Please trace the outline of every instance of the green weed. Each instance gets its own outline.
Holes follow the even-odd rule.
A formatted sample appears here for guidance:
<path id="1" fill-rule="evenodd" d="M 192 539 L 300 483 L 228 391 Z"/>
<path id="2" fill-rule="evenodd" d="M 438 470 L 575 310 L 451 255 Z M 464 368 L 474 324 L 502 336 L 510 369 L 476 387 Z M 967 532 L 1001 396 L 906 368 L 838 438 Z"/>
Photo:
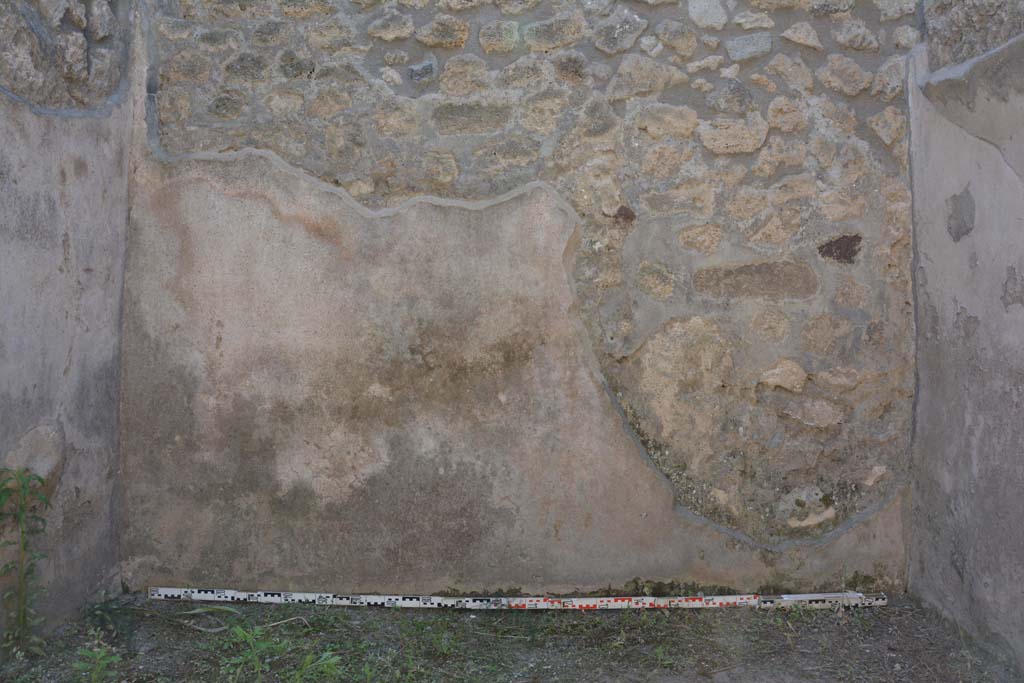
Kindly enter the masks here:
<path id="1" fill-rule="evenodd" d="M 287 649 L 287 645 L 267 637 L 264 630 L 258 626 L 248 629 L 236 625 L 231 630 L 230 642 L 232 649 L 239 650 L 238 654 L 223 660 L 221 668 L 233 683 L 243 680 L 261 683 L 265 673 L 269 671 L 271 662 Z"/>
<path id="2" fill-rule="evenodd" d="M 325 652 L 318 656 L 314 653 L 309 653 L 302 661 L 299 666 L 292 674 L 289 679 L 290 683 L 303 683 L 324 680 L 334 680 L 339 678 L 343 672 L 341 666 L 341 658 L 330 652 Z"/>
<path id="3" fill-rule="evenodd" d="M 0 596 L 8 611 L 7 626 L 3 641 L 5 649 L 12 653 L 26 651 L 41 655 L 43 641 L 32 633 L 44 620 L 38 616 L 32 604 L 42 591 L 36 575 L 38 562 L 46 556 L 31 549 L 30 538 L 44 532 L 46 522 L 37 512 L 50 506 L 49 498 L 43 493 L 44 479 L 24 468 L 17 469 L 1 468 L 0 473 L 0 525 L 6 527 L 9 523 L 16 531 L 16 539 L 3 541 L 0 547 L 15 547 L 15 558 L 0 567 L 0 577 L 13 577 L 13 585 Z"/>
<path id="4" fill-rule="evenodd" d="M 91 683 L 103 683 L 117 678 L 117 673 L 113 669 L 121 660 L 120 656 L 114 653 L 111 649 L 101 642 L 97 642 L 92 648 L 79 648 L 76 652 L 78 659 L 72 665 L 73 669 L 79 672 Z"/>

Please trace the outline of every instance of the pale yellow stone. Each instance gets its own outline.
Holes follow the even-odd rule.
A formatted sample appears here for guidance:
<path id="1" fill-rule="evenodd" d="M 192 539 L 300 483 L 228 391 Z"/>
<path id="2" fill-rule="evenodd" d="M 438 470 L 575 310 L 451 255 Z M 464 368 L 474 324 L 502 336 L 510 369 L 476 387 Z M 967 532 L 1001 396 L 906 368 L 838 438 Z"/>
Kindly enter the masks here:
<path id="1" fill-rule="evenodd" d="M 823 46 L 817 33 L 813 27 L 807 22 L 800 22 L 793 25 L 782 33 L 782 37 L 796 44 L 818 50 L 824 50 Z"/>
<path id="2" fill-rule="evenodd" d="M 170 88 L 161 89 L 157 96 L 157 104 L 159 120 L 161 124 L 167 125 L 184 121 L 190 117 L 192 112 L 191 93 L 185 89 Z M 301 95 L 298 104 L 299 109 L 302 105 Z"/>
<path id="3" fill-rule="evenodd" d="M 772 93 L 776 92 L 777 88 L 776 84 L 770 79 L 763 74 L 758 73 L 754 73 L 749 76 L 750 83 L 767 91 L 768 93 Z"/>
<path id="4" fill-rule="evenodd" d="M 873 465 L 869 473 L 865 478 L 863 482 L 865 486 L 872 487 L 888 473 L 888 468 L 883 465 Z"/>
<path id="5" fill-rule="evenodd" d="M 746 30 L 761 28 L 768 29 L 773 28 L 775 24 L 774 20 L 765 12 L 756 13 L 748 11 L 744 11 L 735 15 L 732 21 L 735 24 Z"/>
<path id="6" fill-rule="evenodd" d="M 690 62 L 686 65 L 686 70 L 688 74 L 693 74 L 705 70 L 717 70 L 725 59 L 720 55 L 712 55 L 696 61 Z"/>
<path id="7" fill-rule="evenodd" d="M 823 429 L 836 426 L 844 421 L 845 413 L 841 407 L 829 401 L 822 399 L 812 399 L 790 404 L 782 413 L 810 427 Z"/>
<path id="8" fill-rule="evenodd" d="M 867 205 L 867 199 L 862 195 L 835 189 L 831 189 L 821 193 L 817 198 L 818 207 L 822 214 L 832 222 L 857 218 L 864 215 Z"/>
<path id="9" fill-rule="evenodd" d="M 798 55 L 794 59 L 783 53 L 777 53 L 766 67 L 767 71 L 776 75 L 783 79 L 790 88 L 807 94 L 813 90 L 813 74 Z"/>
<path id="10" fill-rule="evenodd" d="M 692 89 L 704 93 L 708 93 L 714 90 L 714 84 L 703 78 L 696 78 L 691 84 Z"/>
<path id="11" fill-rule="evenodd" d="M 819 100 L 818 107 L 818 112 L 836 128 L 840 131 L 849 135 L 853 135 L 858 127 L 858 120 L 855 112 L 852 107 L 845 103 L 834 100 L 828 100 L 823 102 Z"/>
<path id="12" fill-rule="evenodd" d="M 814 176 L 808 173 L 788 175 L 770 187 L 767 197 L 772 206 L 779 207 L 792 202 L 810 198 L 817 194 L 817 185 Z"/>
<path id="13" fill-rule="evenodd" d="M 373 183 L 367 179 L 359 179 L 344 186 L 347 192 L 354 197 L 360 197 L 372 194 L 374 187 Z"/>
<path id="14" fill-rule="evenodd" d="M 685 249 L 699 252 L 708 256 L 718 250 L 723 238 L 723 232 L 721 226 L 715 222 L 685 227 L 678 234 L 679 243 Z"/>
<path id="15" fill-rule="evenodd" d="M 856 388 L 863 380 L 862 374 L 859 370 L 849 367 L 837 367 L 815 373 L 813 377 L 813 382 L 821 387 L 833 392 L 840 393 Z"/>
<path id="16" fill-rule="evenodd" d="M 637 351 L 641 369 L 641 388 L 651 396 L 657 414 L 671 419 L 679 392 L 714 391 L 730 383 L 733 370 L 732 347 L 724 337 L 713 320 L 700 317 L 671 320 Z"/>
<path id="17" fill-rule="evenodd" d="M 641 197 L 641 201 L 650 213 L 655 215 L 676 214 L 686 214 L 701 218 L 709 218 L 714 212 L 716 197 L 716 190 L 714 185 L 705 179 L 695 179 L 686 181 L 669 190 L 652 192 L 646 194 Z"/>
<path id="18" fill-rule="evenodd" d="M 645 56 L 631 53 L 624 56 L 607 89 L 608 98 L 613 101 L 632 97 L 658 93 L 672 86 L 688 81 L 687 75 L 673 66 L 656 61 Z"/>
<path id="19" fill-rule="evenodd" d="M 705 147 L 716 154 L 737 154 L 754 152 L 763 145 L 767 136 L 769 126 L 759 112 L 750 112 L 745 119 L 727 118 L 721 117 L 708 121 L 701 121 L 697 129 L 698 136 Z"/>
<path id="20" fill-rule="evenodd" d="M 804 130 L 808 124 L 807 114 L 797 99 L 784 97 L 775 97 L 769 105 L 767 113 L 769 125 L 785 132 L 794 132 Z"/>
<path id="21" fill-rule="evenodd" d="M 821 512 L 809 514 L 802 519 L 792 517 L 787 520 L 787 524 L 792 528 L 806 528 L 816 526 L 834 519 L 836 515 L 834 507 L 830 507 Z"/>
<path id="22" fill-rule="evenodd" d="M 867 122 L 869 126 L 886 146 L 890 147 L 895 143 L 903 139 L 906 128 L 906 117 L 899 109 L 893 106 L 889 106 L 884 110 L 868 118 Z"/>
<path id="23" fill-rule="evenodd" d="M 713 168 L 704 174 L 714 182 L 719 184 L 722 188 L 727 190 L 735 187 L 744 179 L 747 174 L 748 170 L 742 163 L 732 163 L 726 159 L 715 159 Z"/>
<path id="24" fill-rule="evenodd" d="M 459 96 L 468 96 L 485 90 L 490 87 L 490 80 L 487 65 L 481 58 L 470 54 L 465 54 L 452 57 L 446 63 L 440 79 L 440 90 L 448 95 Z"/>
<path id="25" fill-rule="evenodd" d="M 394 86 L 398 86 L 402 84 L 402 76 L 397 70 L 389 66 L 381 67 L 380 74 L 380 78 L 389 85 Z"/>
<path id="26" fill-rule="evenodd" d="M 751 322 L 751 327 L 758 335 L 765 339 L 776 342 L 781 341 L 787 337 L 791 327 L 789 319 L 782 311 L 775 309 L 765 309 L 756 314 Z"/>
<path id="27" fill-rule="evenodd" d="M 351 97 L 344 89 L 331 87 L 320 91 L 306 107 L 306 114 L 317 119 L 329 119 L 348 109 L 352 102 Z"/>
<path id="28" fill-rule="evenodd" d="M 664 301 L 670 298 L 674 292 L 675 280 L 671 270 L 663 264 L 644 261 L 640 265 L 636 279 L 637 286 L 644 292 L 653 298 Z"/>
<path id="29" fill-rule="evenodd" d="M 527 130 L 538 133 L 549 134 L 555 130 L 561 117 L 565 114 L 568 104 L 568 93 L 562 89 L 548 88 L 525 99 L 518 114 L 519 123 Z"/>
<path id="30" fill-rule="evenodd" d="M 856 280 L 849 276 L 842 276 L 837 283 L 834 298 L 835 303 L 840 306 L 857 309 L 866 309 L 871 291 L 869 286 Z"/>
<path id="31" fill-rule="evenodd" d="M 779 166 L 794 167 L 803 167 L 806 161 L 807 150 L 804 142 L 787 140 L 777 136 L 772 136 L 765 147 L 759 153 L 756 163 L 751 169 L 754 174 L 760 177 L 769 177 L 777 171 Z"/>
<path id="32" fill-rule="evenodd" d="M 879 42 L 874 33 L 870 31 L 862 20 L 852 18 L 844 21 L 837 27 L 833 28 L 831 32 L 834 40 L 842 46 L 861 51 L 877 52 L 879 48 Z"/>
<path id="33" fill-rule="evenodd" d="M 420 118 L 415 100 L 406 98 L 398 98 L 383 103 L 374 116 L 374 121 L 380 135 L 387 137 L 401 137 L 413 135 L 418 131 Z"/>
<path id="34" fill-rule="evenodd" d="M 811 4 L 810 0 L 752 0 L 751 5 L 756 8 L 769 11 L 784 10 L 801 10 L 806 11 L 811 8 Z"/>
<path id="35" fill-rule="evenodd" d="M 807 372 L 795 361 L 788 359 L 779 359 L 774 365 L 763 372 L 760 377 L 759 384 L 772 388 L 781 388 L 794 393 L 801 393 L 807 381 Z"/>
<path id="36" fill-rule="evenodd" d="M 818 161 L 823 167 L 827 168 L 831 166 L 835 160 L 837 148 L 835 143 L 826 136 L 820 133 L 816 133 L 811 136 L 809 148 L 810 152 Z"/>
<path id="37" fill-rule="evenodd" d="M 850 323 L 846 319 L 827 314 L 821 314 L 811 318 L 805 323 L 802 335 L 802 348 L 811 353 L 824 356 L 831 354 L 836 350 L 840 343 L 851 331 Z"/>
<path id="38" fill-rule="evenodd" d="M 759 214 L 770 207 L 767 196 L 767 189 L 747 186 L 740 188 L 728 199 L 725 208 L 729 216 L 738 220 L 747 220 Z"/>
<path id="39" fill-rule="evenodd" d="M 828 88 L 852 97 L 866 89 L 872 83 L 872 74 L 864 69 L 855 61 L 844 55 L 834 54 L 828 56 L 827 63 L 816 71 L 817 78 Z"/>
<path id="40" fill-rule="evenodd" d="M 301 92 L 285 90 L 283 91 L 273 91 L 264 98 L 264 103 L 268 110 L 275 116 L 284 116 L 297 113 L 301 110 L 304 103 L 304 97 Z"/>
<path id="41" fill-rule="evenodd" d="M 755 243 L 763 243 L 776 245 L 781 244 L 787 241 L 795 234 L 799 231 L 800 225 L 799 220 L 786 220 L 778 214 L 773 214 L 761 228 L 751 236 L 749 241 Z"/>
<path id="42" fill-rule="evenodd" d="M 871 89 L 871 94 L 878 97 L 886 102 L 892 101 L 903 92 L 903 86 L 906 75 L 906 60 L 903 56 L 897 55 L 886 60 L 879 68 L 874 78 Z"/>
<path id="43" fill-rule="evenodd" d="M 677 106 L 659 103 L 653 103 L 642 108 L 636 113 L 635 122 L 637 129 L 645 133 L 653 139 L 658 140 L 666 137 L 681 138 L 689 138 L 697 127 L 698 121 L 697 113 L 691 108 L 687 106 Z"/>
<path id="44" fill-rule="evenodd" d="M 641 171 L 648 176 L 660 179 L 665 179 L 673 177 L 679 173 L 681 166 L 693 157 L 693 150 L 689 147 L 681 147 L 671 144 L 658 144 L 650 147 L 644 151 L 641 161 Z"/>

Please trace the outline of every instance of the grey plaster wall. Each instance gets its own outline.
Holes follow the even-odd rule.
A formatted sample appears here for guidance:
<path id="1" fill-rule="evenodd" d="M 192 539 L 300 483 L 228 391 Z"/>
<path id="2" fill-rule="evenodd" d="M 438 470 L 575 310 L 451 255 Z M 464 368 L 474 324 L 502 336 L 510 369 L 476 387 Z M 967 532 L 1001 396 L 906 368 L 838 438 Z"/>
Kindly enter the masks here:
<path id="1" fill-rule="evenodd" d="M 1019 38 L 980 58 L 930 74 L 920 64 L 911 98 L 917 267 L 919 382 L 909 576 L 913 591 L 979 636 L 982 643 L 1024 660 L 1024 523 L 1024 277 L 1024 136 L 1024 38 Z"/>
<path id="2" fill-rule="evenodd" d="M 72 111 L 42 115 L 0 93 L 0 464 L 29 467 L 46 477 L 53 507 L 46 515 L 49 525 L 37 548 L 49 556 L 40 565 L 48 593 L 38 606 L 51 617 L 67 616 L 85 600 L 112 586 L 118 557 L 116 479 L 118 446 L 119 324 L 127 202 L 127 105 L 116 107 L 108 114 Z"/>

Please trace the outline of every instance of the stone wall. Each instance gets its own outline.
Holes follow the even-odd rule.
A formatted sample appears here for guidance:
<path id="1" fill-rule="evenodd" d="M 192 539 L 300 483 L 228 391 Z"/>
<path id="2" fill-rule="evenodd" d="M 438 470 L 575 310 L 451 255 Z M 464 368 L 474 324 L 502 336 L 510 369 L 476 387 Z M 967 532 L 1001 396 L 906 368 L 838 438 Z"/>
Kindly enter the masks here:
<path id="1" fill-rule="evenodd" d="M 638 577 L 730 585 L 736 588 L 903 585 L 903 502 L 908 480 L 914 333 L 910 288 L 911 249 L 904 55 L 920 36 L 915 4 L 904 0 L 597 1 L 473 0 L 155 0 L 140 3 L 133 88 L 150 109 L 136 108 L 128 196 L 131 217 L 120 362 L 124 577 L 133 589 L 156 581 L 360 590 L 466 588 L 585 589 Z M 0 12 L 11 41 L 0 53 L 3 91 L 64 119 L 119 90 L 110 68 L 124 72 L 128 3 L 18 0 Z"/>
<path id="2" fill-rule="evenodd" d="M 910 589 L 972 632 L 982 643 L 1024 661 L 1024 613 L 1019 607 L 1024 582 L 1024 506 L 1020 493 L 1024 488 L 1024 267 L 1024 142 L 1019 135 L 1024 115 L 1024 40 L 1022 36 L 980 59 L 930 73 L 922 66 L 917 74 L 921 89 L 912 93 L 912 124 L 919 322 L 918 363 L 920 378 L 917 409 L 910 575 Z"/>
<path id="3" fill-rule="evenodd" d="M 1019 0 L 924 0 L 930 65 L 932 69 L 962 62 L 1000 46 L 1015 36 L 1024 33 L 1024 3 Z"/>
<path id="4" fill-rule="evenodd" d="M 34 606 L 50 617 L 74 614 L 82 603 L 120 585 L 116 580 L 119 510 L 117 500 L 120 307 L 127 205 L 127 106 L 119 105 L 108 116 L 81 110 L 60 114 L 37 115 L 31 108 L 0 93 L 0 427 L 0 465 L 27 466 L 46 477 L 52 509 L 45 514 L 49 528 L 34 547 L 48 556 L 39 565 L 48 592 Z M 0 564 L 11 558 L 0 554 Z M 9 539 L 9 527 L 1 531 Z"/>
<path id="5" fill-rule="evenodd" d="M 716 0 L 684 2 L 376 1 L 300 0 L 260 3 L 191 0 L 165 3 L 152 21 L 159 143 L 170 156 L 264 148 L 373 207 L 393 206 L 417 194 L 482 200 L 541 178 L 566 198 L 583 221 L 571 268 L 577 305 L 601 370 L 649 454 L 672 483 L 677 499 L 690 510 L 762 542 L 818 536 L 891 499 L 906 481 L 912 387 L 912 310 L 909 285 L 910 233 L 903 53 L 919 38 L 914 3 L 881 0 L 876 4 L 815 0 L 756 0 L 727 7 Z"/>
<path id="6" fill-rule="evenodd" d="M 0 10 L 0 87 L 0 91 L 35 105 L 51 108 L 81 108 L 103 104 L 122 83 L 127 46 L 129 1 L 125 0 L 6 0 Z"/>
<path id="7" fill-rule="evenodd" d="M 214 158 L 138 164 L 133 187 L 124 325 L 122 420 L 125 492 L 124 579 L 132 589 L 161 584 L 227 585 L 384 592 L 515 589 L 569 591 L 624 585 L 635 577 L 747 588 L 900 585 L 904 566 L 900 500 L 820 538 L 765 545 L 675 507 L 671 484 L 649 462 L 608 390 L 580 319 L 570 273 L 582 223 L 552 189 L 535 185 L 487 202 L 423 200 L 371 214 L 338 190 L 261 153 L 247 152 Z"/>

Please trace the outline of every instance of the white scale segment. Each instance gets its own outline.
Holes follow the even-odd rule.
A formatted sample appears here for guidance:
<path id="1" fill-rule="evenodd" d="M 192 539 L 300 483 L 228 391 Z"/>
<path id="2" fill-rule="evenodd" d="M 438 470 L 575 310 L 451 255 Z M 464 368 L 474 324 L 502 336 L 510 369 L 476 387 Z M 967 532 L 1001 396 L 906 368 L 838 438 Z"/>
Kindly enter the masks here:
<path id="1" fill-rule="evenodd" d="M 839 592 L 783 595 L 760 595 L 756 594 L 713 596 L 645 597 L 594 597 L 572 598 L 542 597 L 457 597 L 315 593 L 307 592 L 239 591 L 228 589 L 172 588 L 158 587 L 149 589 L 149 599 L 212 602 L 278 604 L 309 604 L 348 607 L 438 608 L 481 610 L 591 610 L 614 609 L 694 609 L 744 607 L 764 609 L 784 609 L 796 607 L 815 609 L 861 608 L 885 606 L 889 601 L 884 593 Z"/>

